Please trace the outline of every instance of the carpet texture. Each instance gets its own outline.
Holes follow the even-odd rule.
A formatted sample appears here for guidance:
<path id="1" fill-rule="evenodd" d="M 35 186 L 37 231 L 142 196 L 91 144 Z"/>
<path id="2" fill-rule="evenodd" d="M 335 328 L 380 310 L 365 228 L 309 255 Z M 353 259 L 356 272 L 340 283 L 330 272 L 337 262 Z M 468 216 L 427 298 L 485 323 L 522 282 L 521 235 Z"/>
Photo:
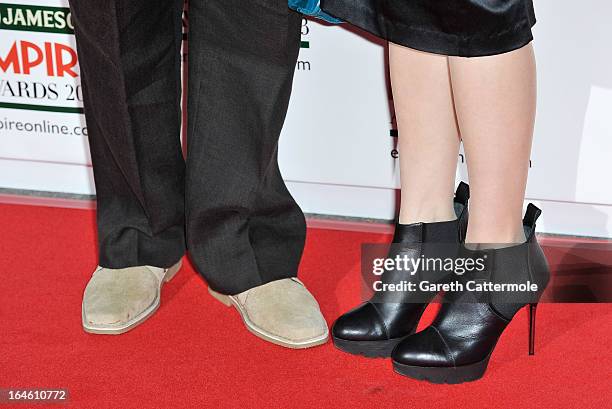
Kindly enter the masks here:
<path id="1" fill-rule="evenodd" d="M 93 211 L 0 204 L 0 388 L 68 388 L 70 402 L 49 407 L 100 408 L 428 408 L 610 408 L 612 369 L 610 342 L 612 327 L 612 308 L 610 304 L 542 304 L 538 309 L 536 356 L 527 356 L 527 312 L 521 311 L 503 335 L 493 355 L 486 376 L 478 382 L 453 386 L 422 383 L 393 374 L 389 360 L 355 357 L 337 351 L 331 343 L 310 350 L 288 350 L 262 341 L 246 331 L 237 313 L 209 297 L 205 283 L 187 262 L 176 278 L 163 288 L 161 309 L 143 325 L 122 336 L 93 336 L 82 331 L 80 312 L 82 292 L 96 264 L 94 217 Z M 391 238 L 385 235 L 317 229 L 309 230 L 300 276 L 320 302 L 323 313 L 330 324 L 339 315 L 360 302 L 359 255 L 361 242 L 384 243 Z M 46 405 L 0 403 L 0 407 L 41 408 Z M 420 327 L 433 318 L 435 306 L 430 306 Z"/>

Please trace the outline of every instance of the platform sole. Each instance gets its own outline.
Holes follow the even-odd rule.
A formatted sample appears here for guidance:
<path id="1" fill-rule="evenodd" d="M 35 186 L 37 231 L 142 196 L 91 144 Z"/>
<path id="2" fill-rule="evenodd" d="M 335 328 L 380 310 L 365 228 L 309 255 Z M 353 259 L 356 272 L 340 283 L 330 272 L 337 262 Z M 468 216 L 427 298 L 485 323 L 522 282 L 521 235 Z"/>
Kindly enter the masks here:
<path id="1" fill-rule="evenodd" d="M 426 367 L 406 365 L 393 360 L 393 368 L 396 373 L 404 376 L 437 384 L 457 384 L 474 381 L 483 377 L 487 368 L 490 357 L 490 355 L 482 361 L 468 365 L 456 367 Z"/>

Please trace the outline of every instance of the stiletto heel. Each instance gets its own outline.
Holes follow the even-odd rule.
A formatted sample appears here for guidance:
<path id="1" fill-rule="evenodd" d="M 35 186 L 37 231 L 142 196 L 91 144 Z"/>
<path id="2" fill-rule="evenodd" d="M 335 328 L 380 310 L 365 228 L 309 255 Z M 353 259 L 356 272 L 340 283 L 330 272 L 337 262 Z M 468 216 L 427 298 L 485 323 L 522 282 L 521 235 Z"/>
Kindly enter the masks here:
<path id="1" fill-rule="evenodd" d="M 529 306 L 529 355 L 532 356 L 535 354 L 535 333 L 536 315 L 537 303 L 530 303 Z"/>

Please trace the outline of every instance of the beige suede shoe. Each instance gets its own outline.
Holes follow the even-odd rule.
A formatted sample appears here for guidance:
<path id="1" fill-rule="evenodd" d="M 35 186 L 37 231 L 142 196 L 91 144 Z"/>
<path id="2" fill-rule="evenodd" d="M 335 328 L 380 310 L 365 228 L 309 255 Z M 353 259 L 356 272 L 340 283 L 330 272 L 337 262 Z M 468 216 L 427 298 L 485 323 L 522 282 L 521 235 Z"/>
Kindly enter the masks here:
<path id="1" fill-rule="evenodd" d="M 275 344 L 294 349 L 307 348 L 323 344 L 329 339 L 329 332 L 326 322 L 321 313 L 318 303 L 301 281 L 296 278 L 289 278 L 271 282 L 248 290 L 242 293 L 231 296 L 221 294 L 209 288 L 210 295 L 227 306 L 234 306 L 240 314 L 248 330 L 258 337 Z"/>
<path id="2" fill-rule="evenodd" d="M 128 331 L 143 322 L 156 311 L 160 304 L 160 291 L 163 283 L 172 279 L 181 268 L 182 260 L 168 269 L 150 266 L 140 266 L 121 269 L 109 269 L 98 266 L 92 276 L 85 290 L 82 305 L 82 325 L 86 332 L 98 334 L 120 334 Z"/>

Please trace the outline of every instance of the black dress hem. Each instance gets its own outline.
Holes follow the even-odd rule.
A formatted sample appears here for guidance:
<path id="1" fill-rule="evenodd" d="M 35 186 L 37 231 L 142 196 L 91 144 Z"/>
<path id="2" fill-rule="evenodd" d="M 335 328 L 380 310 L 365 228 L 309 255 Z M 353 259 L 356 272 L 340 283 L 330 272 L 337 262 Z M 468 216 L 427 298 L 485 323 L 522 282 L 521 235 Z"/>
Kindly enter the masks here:
<path id="1" fill-rule="evenodd" d="M 477 57 L 497 55 L 513 51 L 521 48 L 533 41 L 532 28 L 536 22 L 535 15 L 531 12 L 526 13 L 526 17 L 509 28 L 490 33 L 480 33 L 472 35 L 463 35 L 431 30 L 409 25 L 402 21 L 398 21 L 377 12 L 371 8 L 363 6 L 361 2 L 353 2 L 349 8 L 344 1 L 324 0 L 321 7 L 328 13 L 388 41 L 420 51 L 450 56 L 465 57 Z"/>

